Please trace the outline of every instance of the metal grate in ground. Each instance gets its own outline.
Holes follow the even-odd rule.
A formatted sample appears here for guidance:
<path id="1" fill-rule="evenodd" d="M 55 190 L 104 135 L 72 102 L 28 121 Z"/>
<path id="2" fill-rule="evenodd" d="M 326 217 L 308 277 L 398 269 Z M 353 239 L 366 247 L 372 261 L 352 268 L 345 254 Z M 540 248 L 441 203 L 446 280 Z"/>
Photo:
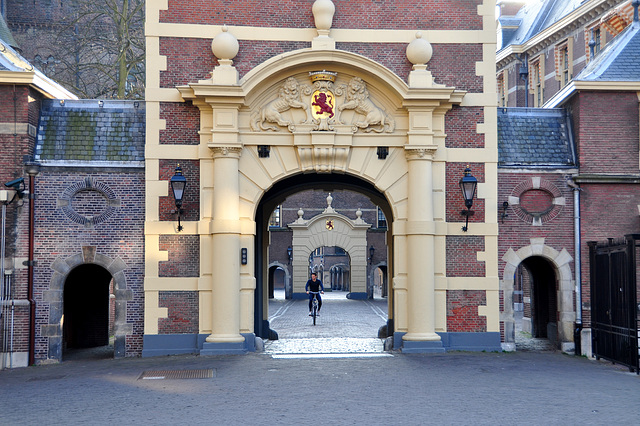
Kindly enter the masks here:
<path id="1" fill-rule="evenodd" d="M 214 373 L 214 369 L 198 369 L 196 370 L 151 370 L 145 371 L 139 376 L 138 380 L 152 380 L 154 379 L 159 380 L 164 379 L 168 380 L 177 379 L 204 379 L 213 378 Z"/>

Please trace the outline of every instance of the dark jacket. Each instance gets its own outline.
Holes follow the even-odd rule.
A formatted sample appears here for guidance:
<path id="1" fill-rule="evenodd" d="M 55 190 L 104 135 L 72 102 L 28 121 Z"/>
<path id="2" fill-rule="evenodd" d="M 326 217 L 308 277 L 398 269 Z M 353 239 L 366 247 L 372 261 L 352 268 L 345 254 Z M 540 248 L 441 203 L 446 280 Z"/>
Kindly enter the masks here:
<path id="1" fill-rule="evenodd" d="M 324 291 L 324 288 L 322 282 L 318 279 L 317 278 L 315 282 L 310 279 L 306 283 L 305 287 L 305 291 L 314 291 L 312 292 Z"/>

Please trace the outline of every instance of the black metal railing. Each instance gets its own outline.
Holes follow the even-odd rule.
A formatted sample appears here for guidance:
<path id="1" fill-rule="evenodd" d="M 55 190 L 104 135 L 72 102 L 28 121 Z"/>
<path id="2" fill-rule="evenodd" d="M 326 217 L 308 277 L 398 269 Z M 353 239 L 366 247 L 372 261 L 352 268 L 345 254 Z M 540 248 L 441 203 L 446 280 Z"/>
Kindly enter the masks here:
<path id="1" fill-rule="evenodd" d="M 640 318 L 638 317 L 636 264 L 638 245 L 640 234 L 625 235 L 625 240 L 615 241 L 611 239 L 604 243 L 589 242 L 590 264 L 591 307 L 592 349 L 594 356 L 598 359 L 602 358 L 618 364 L 626 365 L 630 370 L 640 374 L 640 356 L 638 344 L 638 329 L 640 325 Z"/>

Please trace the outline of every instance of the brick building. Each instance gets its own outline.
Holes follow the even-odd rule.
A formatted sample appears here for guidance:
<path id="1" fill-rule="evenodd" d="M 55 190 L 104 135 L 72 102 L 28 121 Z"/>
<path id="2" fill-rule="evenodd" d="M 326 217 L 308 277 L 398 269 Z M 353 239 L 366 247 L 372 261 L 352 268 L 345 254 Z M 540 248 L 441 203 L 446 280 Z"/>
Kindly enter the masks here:
<path id="1" fill-rule="evenodd" d="M 639 47 L 637 13 L 632 2 L 589 1 L 585 2 L 561 2 L 540 2 L 523 6 L 522 2 L 501 2 L 502 14 L 499 18 L 500 50 L 497 55 L 498 104 L 509 107 L 538 106 L 544 109 L 507 108 L 499 109 L 500 160 L 499 183 L 499 201 L 504 207 L 504 219 L 500 226 L 501 286 L 505 295 L 503 317 L 507 318 L 505 335 L 509 343 L 511 322 L 538 337 L 546 337 L 568 351 L 574 343 L 580 344 L 579 353 L 591 355 L 591 304 L 588 242 L 622 238 L 627 234 L 638 233 L 638 147 L 639 141 L 637 88 L 640 77 L 637 71 Z"/>
<path id="2" fill-rule="evenodd" d="M 541 107 L 572 80 L 614 37 L 630 24 L 633 18 L 633 11 L 630 0 L 574 0 L 525 2 L 521 0 L 499 0 L 497 21 L 498 39 L 496 68 L 497 72 L 498 106 L 507 107 Z"/>
<path id="3" fill-rule="evenodd" d="M 0 368 L 11 366 L 25 366 L 33 356 L 34 333 L 30 328 L 32 311 L 35 307 L 35 294 L 32 287 L 34 271 L 31 253 L 33 230 L 29 219 L 33 203 L 31 184 L 37 179 L 27 174 L 36 172 L 24 166 L 33 161 L 40 107 L 44 101 L 51 98 L 74 100 L 75 96 L 34 68 L 12 47 L 15 43 L 7 29 L 4 19 L 0 16 L 0 144 L 2 151 L 0 158 L 0 195 L 5 225 L 3 229 L 4 238 L 0 294 L 0 327 L 2 331 Z M 10 182 L 17 182 L 10 188 L 4 184 Z"/>
<path id="4" fill-rule="evenodd" d="M 38 322 L 35 354 L 37 361 L 60 360 L 66 347 L 98 344 L 104 340 L 104 325 L 113 330 L 115 356 L 185 353 L 244 353 L 273 335 L 265 306 L 277 288 L 290 298 L 300 297 L 310 270 L 322 272 L 326 284 L 355 298 L 386 295 L 390 320 L 386 327 L 394 347 L 407 352 L 515 349 L 518 329 L 547 338 L 566 352 L 574 349 L 574 327 L 589 323 L 588 268 L 583 241 L 634 232 L 637 225 L 638 127 L 637 77 L 630 68 L 615 68 L 616 58 L 631 58 L 636 24 L 627 23 L 628 4 L 614 1 L 540 2 L 533 6 L 501 1 L 499 52 L 494 56 L 493 2 L 372 2 L 357 3 L 321 1 L 293 2 L 213 5 L 204 1 L 195 8 L 174 2 L 147 2 L 147 105 L 90 101 L 34 101 L 32 119 L 39 136 L 10 162 L 16 176 L 23 175 L 20 155 L 32 154 L 43 166 L 35 181 L 37 194 L 34 279 Z M 462 231 L 464 202 L 457 184 L 468 166 L 479 183 L 469 227 Z M 187 182 L 178 229 L 175 202 L 168 185 L 178 166 Z M 85 317 L 82 309 L 66 311 L 68 305 L 91 308 L 110 299 L 109 317 Z M 499 103 L 503 106 L 550 106 L 563 108 L 496 108 L 493 98 L 497 62 Z M 600 51 L 580 50 L 600 31 Z M 606 214 L 615 220 L 601 221 L 602 212 L 613 202 L 627 207 Z M 101 283 L 95 293 L 82 288 L 89 275 Z M 581 213 L 579 240 L 574 235 L 576 212 Z M 546 76 L 537 89 L 530 75 Z M 605 103 L 612 114 L 608 118 L 599 107 Z M 101 323 L 85 332 L 80 324 Z M 583 354 L 589 330 L 582 330 Z M 146 143 L 139 127 L 146 120 Z"/>
<path id="5" fill-rule="evenodd" d="M 46 100 L 41 107 L 35 158 L 41 165 L 35 188 L 37 199 L 35 215 L 35 265 L 34 289 L 37 324 L 34 358 L 40 361 L 62 359 L 64 349 L 113 345 L 115 357 L 140 355 L 142 350 L 144 251 L 143 233 L 144 201 L 144 103 L 128 101 L 74 101 Z"/>

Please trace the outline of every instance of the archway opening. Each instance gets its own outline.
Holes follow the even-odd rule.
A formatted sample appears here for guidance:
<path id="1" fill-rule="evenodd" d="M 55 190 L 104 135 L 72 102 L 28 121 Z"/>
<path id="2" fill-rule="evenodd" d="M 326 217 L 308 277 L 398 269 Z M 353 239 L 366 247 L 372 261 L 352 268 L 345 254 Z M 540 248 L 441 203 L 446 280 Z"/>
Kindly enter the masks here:
<path id="1" fill-rule="evenodd" d="M 326 292 L 332 292 L 341 294 L 345 296 L 349 293 L 351 287 L 350 266 L 350 258 L 349 254 L 345 249 L 338 246 L 320 246 L 309 255 L 309 265 L 310 273 L 315 272 L 322 281 Z"/>
<path id="2" fill-rule="evenodd" d="M 534 341 L 527 341 L 527 338 L 536 339 L 543 339 L 555 347 L 558 342 L 558 329 L 557 280 L 554 268 L 548 260 L 539 256 L 532 256 L 523 261 L 516 270 L 514 285 L 514 311 L 517 335 L 519 334 L 520 340 L 516 339 L 516 346 L 520 342 L 521 350 L 529 345 L 533 345 L 532 349 L 536 349 Z M 541 342 L 538 349 L 546 349 L 545 342 Z"/>
<path id="3" fill-rule="evenodd" d="M 259 337 L 274 340 L 278 338 L 277 330 L 272 330 L 274 307 L 269 304 L 270 282 L 276 287 L 278 268 L 284 269 L 285 289 L 295 285 L 295 291 L 286 292 L 287 303 L 306 302 L 307 296 L 302 290 L 307 277 L 299 283 L 290 283 L 294 279 L 293 266 L 302 262 L 309 276 L 315 270 L 323 281 L 329 300 L 336 293 L 344 293 L 341 298 L 344 302 L 365 303 L 373 297 L 374 284 L 369 282 L 375 275 L 371 273 L 383 258 L 385 264 L 392 264 L 390 257 L 393 252 L 391 245 L 392 210 L 384 195 L 367 182 L 349 175 L 308 173 L 294 176 L 277 183 L 262 197 L 256 213 L 256 251 L 255 333 Z M 327 204 L 333 194 L 335 212 L 348 220 L 370 223 L 373 229 L 366 232 L 366 241 L 359 246 L 358 260 L 362 269 L 361 286 L 351 299 L 347 295 L 354 291 L 352 287 L 353 273 L 353 255 L 341 244 L 333 245 L 320 242 L 306 250 L 293 250 L 293 233 L 287 225 L 296 221 L 301 210 L 305 221 L 326 213 Z M 379 329 L 384 329 L 385 337 L 393 333 L 392 294 L 387 294 L 384 299 L 379 299 L 378 308 L 374 310 L 376 326 L 371 333 L 371 338 L 380 338 Z M 329 219 L 322 218 L 322 229 L 335 234 L 340 230 L 331 231 L 333 225 Z M 295 310 L 277 305 L 278 317 L 284 312 L 291 313 Z M 389 218 L 381 228 L 377 226 L 377 217 Z M 369 253 L 370 245 L 375 245 L 375 263 Z M 297 321 L 308 320 L 306 308 Z M 383 273 L 391 274 L 392 270 L 386 266 Z M 383 280 L 388 283 L 388 276 Z"/>
<path id="4" fill-rule="evenodd" d="M 372 294 L 374 299 L 386 299 L 388 294 L 388 278 L 387 269 L 386 265 L 379 265 L 372 272 L 373 275 L 371 279 L 372 287 Z"/>
<path id="5" fill-rule="evenodd" d="M 282 266 L 269 266 L 269 299 L 279 299 L 281 300 L 286 299 L 286 273 Z"/>
<path id="6" fill-rule="evenodd" d="M 64 287 L 63 306 L 63 358 L 76 357 L 113 357 L 114 351 L 113 337 L 114 331 L 115 308 L 114 285 L 112 275 L 103 267 L 93 264 L 83 264 L 72 270 L 67 277 Z M 86 350 L 94 347 L 93 351 Z"/>

